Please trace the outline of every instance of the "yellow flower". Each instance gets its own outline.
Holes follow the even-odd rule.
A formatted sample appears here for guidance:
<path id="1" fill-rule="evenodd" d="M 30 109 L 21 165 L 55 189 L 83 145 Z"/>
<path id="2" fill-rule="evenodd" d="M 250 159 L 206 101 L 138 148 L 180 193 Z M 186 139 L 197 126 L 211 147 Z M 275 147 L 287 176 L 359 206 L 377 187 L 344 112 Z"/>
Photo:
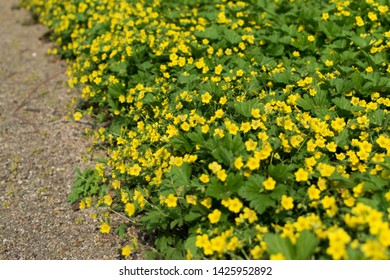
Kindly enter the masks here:
<path id="1" fill-rule="evenodd" d="M 361 16 L 356 16 L 355 18 L 357 26 L 361 27 L 364 26 L 364 22 Z"/>
<path id="2" fill-rule="evenodd" d="M 237 76 L 239 77 L 243 76 L 244 72 L 242 69 L 239 69 L 236 73 Z"/>
<path id="3" fill-rule="evenodd" d="M 182 130 L 188 132 L 190 130 L 191 126 L 190 127 L 189 123 L 185 122 L 183 122 L 180 126 Z"/>
<path id="4" fill-rule="evenodd" d="M 201 99 L 202 97 L 202 103 L 204 103 L 208 104 L 212 98 L 211 94 L 209 92 L 205 92 L 207 93 L 202 94 Z"/>
<path id="5" fill-rule="evenodd" d="M 373 72 L 373 68 L 370 66 L 365 69 L 367 73 L 372 73 Z"/>
<path id="6" fill-rule="evenodd" d="M 385 193 L 385 199 L 388 201 L 390 201 L 390 191 L 389 191 Z"/>
<path id="7" fill-rule="evenodd" d="M 301 54 L 297 51 L 295 51 L 291 54 L 295 57 L 299 57 L 300 55 Z"/>
<path id="8" fill-rule="evenodd" d="M 330 165 L 322 163 L 319 163 L 317 167 L 322 177 L 328 177 L 332 175 L 336 168 Z"/>
<path id="9" fill-rule="evenodd" d="M 325 63 L 325 65 L 329 67 L 332 66 L 333 66 L 333 61 L 329 60 L 326 60 Z"/>
<path id="10" fill-rule="evenodd" d="M 208 235 L 206 234 L 202 234 L 204 235 L 198 235 L 196 236 L 196 240 L 195 245 L 200 248 L 204 248 L 208 246 L 210 242 L 209 239 Z"/>
<path id="11" fill-rule="evenodd" d="M 142 169 L 141 168 L 138 164 L 136 164 L 132 166 L 129 170 L 129 174 L 133 176 L 138 176 L 140 173 Z"/>
<path id="12" fill-rule="evenodd" d="M 224 111 L 222 109 L 218 109 L 215 113 L 215 117 L 218 118 L 222 118 L 223 114 L 224 116 Z"/>
<path id="13" fill-rule="evenodd" d="M 243 217 L 248 220 L 250 224 L 251 224 L 258 220 L 258 219 L 257 215 L 255 211 L 247 207 L 245 207 L 243 211 L 244 213 Z"/>
<path id="14" fill-rule="evenodd" d="M 229 210 L 235 213 L 239 213 L 241 209 L 243 206 L 242 202 L 237 198 L 233 198 L 235 199 L 230 199 L 228 207 Z"/>
<path id="15" fill-rule="evenodd" d="M 245 122 L 241 124 L 240 129 L 242 131 L 245 133 L 249 132 L 251 129 L 251 123 L 247 122 Z"/>
<path id="16" fill-rule="evenodd" d="M 238 133 L 239 129 L 239 128 L 235 123 L 231 123 L 230 121 L 226 123 L 225 122 L 226 127 L 231 135 L 236 135 Z"/>
<path id="17" fill-rule="evenodd" d="M 226 246 L 226 240 L 225 238 L 221 236 L 219 236 L 212 238 L 210 241 L 211 245 L 211 249 L 216 252 L 219 253 L 221 253 L 225 250 Z"/>
<path id="18" fill-rule="evenodd" d="M 173 194 L 169 194 L 167 198 L 164 201 L 165 205 L 166 203 L 169 208 L 172 208 L 177 206 L 177 202 L 178 198 L 174 195 Z"/>
<path id="19" fill-rule="evenodd" d="M 372 21 L 376 21 L 378 19 L 376 14 L 372 12 L 369 12 L 368 14 L 368 18 Z"/>
<path id="20" fill-rule="evenodd" d="M 308 191 L 308 195 L 311 200 L 318 200 L 320 197 L 320 193 L 322 192 L 318 189 L 317 189 L 315 185 L 311 185 L 313 186 L 309 187 Z"/>
<path id="21" fill-rule="evenodd" d="M 307 37 L 308 41 L 313 42 L 315 39 L 316 38 L 312 35 L 310 35 Z"/>
<path id="22" fill-rule="evenodd" d="M 112 197 L 108 194 L 109 195 L 105 195 L 103 198 L 104 203 L 108 206 L 111 206 L 112 202 Z"/>
<path id="23" fill-rule="evenodd" d="M 216 173 L 222 169 L 222 166 L 215 161 L 211 163 L 208 166 L 209 169 L 214 173 Z"/>
<path id="24" fill-rule="evenodd" d="M 216 66 L 215 69 L 215 74 L 220 75 L 223 69 L 222 65 L 220 64 Z"/>
<path id="25" fill-rule="evenodd" d="M 302 136 L 299 135 L 295 135 L 291 137 L 290 141 L 291 145 L 295 148 L 299 146 L 300 144 L 304 139 L 303 140 Z"/>
<path id="26" fill-rule="evenodd" d="M 366 258 L 370 259 L 379 260 L 383 259 L 387 259 L 388 256 L 386 251 L 387 251 L 385 247 L 381 245 L 378 241 L 374 240 L 367 240 L 367 242 L 361 246 L 361 250 L 364 254 Z"/>
<path id="27" fill-rule="evenodd" d="M 309 177 L 309 173 L 302 168 L 299 168 L 297 172 L 293 173 L 295 174 L 295 178 L 297 182 L 303 182 L 307 181 Z"/>
<path id="28" fill-rule="evenodd" d="M 100 226 L 100 229 L 101 233 L 107 234 L 109 233 L 111 228 L 107 223 L 103 222 Z"/>
<path id="29" fill-rule="evenodd" d="M 127 258 L 132 252 L 132 250 L 130 246 L 126 246 L 122 248 L 121 253 L 123 257 Z"/>
<path id="30" fill-rule="evenodd" d="M 334 197 L 325 196 L 321 201 L 322 204 L 325 209 L 327 209 L 333 207 L 335 204 L 336 206 L 336 201 Z"/>
<path id="31" fill-rule="evenodd" d="M 286 259 L 282 253 L 278 253 L 276 254 L 271 254 L 270 256 L 270 260 L 284 260 Z"/>
<path id="32" fill-rule="evenodd" d="M 326 253 L 331 256 L 333 260 L 335 260 L 346 259 L 347 257 L 346 247 L 344 243 L 330 243 L 330 246 L 326 249 Z"/>
<path id="33" fill-rule="evenodd" d="M 186 201 L 188 204 L 197 205 L 197 199 L 196 195 L 186 195 Z"/>
<path id="34" fill-rule="evenodd" d="M 325 21 L 327 21 L 329 18 L 329 13 L 325 12 L 327 13 L 323 13 L 321 18 Z"/>
<path id="35" fill-rule="evenodd" d="M 118 180 L 113 180 L 111 185 L 113 185 L 111 186 L 115 189 L 119 189 L 121 185 L 120 181 Z"/>
<path id="36" fill-rule="evenodd" d="M 234 164 L 235 168 L 239 170 L 240 169 L 242 168 L 244 164 L 242 158 L 243 157 L 237 157 L 234 162 Z"/>
<path id="37" fill-rule="evenodd" d="M 206 124 L 202 126 L 201 129 L 202 133 L 204 134 L 208 132 L 209 130 L 209 125 Z"/>
<path id="38" fill-rule="evenodd" d="M 82 117 L 82 113 L 78 112 L 77 112 L 73 114 L 73 117 L 75 121 L 79 121 Z"/>
<path id="39" fill-rule="evenodd" d="M 132 216 L 135 212 L 135 205 L 132 203 L 126 203 L 125 208 L 125 212 L 128 216 Z"/>
<path id="40" fill-rule="evenodd" d="M 210 180 L 208 175 L 206 174 L 202 174 L 199 179 L 202 183 L 208 183 Z"/>
<path id="41" fill-rule="evenodd" d="M 254 260 L 255 259 L 259 259 L 263 256 L 264 250 L 258 245 L 257 245 L 252 249 L 251 248 L 250 253 Z"/>
<path id="42" fill-rule="evenodd" d="M 234 236 L 235 237 L 232 237 L 226 247 L 226 249 L 230 251 L 234 251 L 241 246 L 241 244 L 238 238 Z"/>
<path id="43" fill-rule="evenodd" d="M 219 170 L 216 175 L 217 175 L 217 178 L 223 182 L 226 181 L 227 175 L 226 171 L 223 169 L 221 170 Z"/>
<path id="44" fill-rule="evenodd" d="M 265 181 L 263 183 L 263 187 L 267 190 L 273 190 L 275 188 L 276 182 L 272 177 L 270 177 Z"/>
<path id="45" fill-rule="evenodd" d="M 221 211 L 217 209 L 215 209 L 212 213 L 208 214 L 208 217 L 211 224 L 214 224 L 219 222 L 221 215 Z"/>
<path id="46" fill-rule="evenodd" d="M 228 97 L 224 96 L 220 98 L 219 103 L 219 104 L 223 105 L 226 104 L 227 100 L 227 98 Z"/>
<path id="47" fill-rule="evenodd" d="M 85 200 L 85 203 L 86 207 L 89 207 L 87 208 L 91 207 L 91 203 L 92 201 L 91 197 L 87 197 Z"/>
<path id="48" fill-rule="evenodd" d="M 256 148 L 258 143 L 254 141 L 251 139 L 249 139 L 249 140 L 245 142 L 245 146 L 247 151 L 254 151 Z"/>
<path id="49" fill-rule="evenodd" d="M 254 170 L 259 168 L 260 166 L 260 160 L 257 159 L 253 157 L 250 157 L 247 162 L 246 166 L 251 170 Z"/>
<path id="50" fill-rule="evenodd" d="M 133 200 L 137 202 L 138 206 L 142 209 L 144 208 L 145 204 L 145 199 L 141 192 L 140 192 L 137 190 L 134 191 Z"/>
<path id="51" fill-rule="evenodd" d="M 261 109 L 256 108 L 251 110 L 251 114 L 255 119 L 256 117 L 256 119 L 261 117 L 260 110 Z"/>
<path id="52" fill-rule="evenodd" d="M 282 207 L 286 210 L 290 210 L 294 208 L 293 199 L 292 197 L 289 197 L 285 195 L 283 195 L 282 198 L 281 203 Z"/>
<path id="53" fill-rule="evenodd" d="M 79 203 L 79 209 L 81 210 L 85 209 L 85 205 L 84 201 L 81 200 Z"/>
<path id="54" fill-rule="evenodd" d="M 202 205 L 209 209 L 211 208 L 212 200 L 211 198 L 207 198 L 201 201 L 201 203 Z"/>

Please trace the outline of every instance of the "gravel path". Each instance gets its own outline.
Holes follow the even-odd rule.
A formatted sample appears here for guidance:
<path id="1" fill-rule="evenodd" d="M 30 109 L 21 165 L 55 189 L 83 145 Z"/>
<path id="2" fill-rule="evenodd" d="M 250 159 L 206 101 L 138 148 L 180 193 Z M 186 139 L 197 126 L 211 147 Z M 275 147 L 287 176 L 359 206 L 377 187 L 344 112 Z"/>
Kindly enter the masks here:
<path id="1" fill-rule="evenodd" d="M 0 0 L 0 144 L 0 259 L 80 259 L 119 259 L 118 249 L 121 242 L 113 235 L 103 235 L 98 232 L 97 225 L 92 219 L 87 211 L 75 211 L 66 201 L 66 196 L 70 191 L 75 167 L 84 165 L 81 158 L 87 152 L 88 138 L 83 135 L 85 124 L 64 121 L 67 114 L 72 96 L 66 89 L 65 63 L 45 54 L 50 44 L 41 39 L 47 30 L 41 24 L 35 24 L 28 11 L 17 8 L 18 0 Z"/>

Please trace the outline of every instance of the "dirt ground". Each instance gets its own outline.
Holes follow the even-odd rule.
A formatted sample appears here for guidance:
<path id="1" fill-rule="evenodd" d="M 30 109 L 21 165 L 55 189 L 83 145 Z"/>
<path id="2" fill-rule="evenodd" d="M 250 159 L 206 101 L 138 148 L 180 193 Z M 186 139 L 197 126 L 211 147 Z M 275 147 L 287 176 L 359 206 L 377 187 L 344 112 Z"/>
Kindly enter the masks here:
<path id="1" fill-rule="evenodd" d="M 118 259 L 121 242 L 114 234 L 104 235 L 98 232 L 98 224 L 91 217 L 89 211 L 77 211 L 65 200 L 71 188 L 76 166 L 83 166 L 82 156 L 86 154 L 90 140 L 84 134 L 86 124 L 65 120 L 70 108 L 71 98 L 76 96 L 75 92 L 69 93 L 66 86 L 66 63 L 46 54 L 51 44 L 41 38 L 47 31 L 42 25 L 34 23 L 28 11 L 18 8 L 18 0 L 0 0 L 0 133 L 0 259 L 32 259 L 36 260 L 87 259 Z"/>

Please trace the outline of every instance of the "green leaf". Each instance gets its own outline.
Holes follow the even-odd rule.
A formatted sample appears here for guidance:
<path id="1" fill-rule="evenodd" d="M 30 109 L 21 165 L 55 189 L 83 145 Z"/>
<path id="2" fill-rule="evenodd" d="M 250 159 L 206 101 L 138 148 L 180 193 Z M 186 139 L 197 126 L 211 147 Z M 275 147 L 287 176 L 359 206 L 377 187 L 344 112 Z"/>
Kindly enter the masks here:
<path id="1" fill-rule="evenodd" d="M 206 195 L 218 199 L 222 199 L 226 198 L 230 196 L 230 192 L 227 186 L 223 184 L 216 178 L 212 178 L 210 182 L 207 186 L 206 191 Z"/>
<path id="2" fill-rule="evenodd" d="M 183 150 L 189 153 L 190 152 L 192 151 L 193 147 L 193 145 L 188 141 L 184 135 L 179 135 L 174 137 L 173 137 L 170 142 L 174 150 L 177 151 Z"/>
<path id="3" fill-rule="evenodd" d="M 275 207 L 276 203 L 275 204 L 275 200 L 272 199 L 269 194 L 259 194 L 250 200 L 250 207 L 254 209 L 257 213 L 261 215 L 262 214 L 270 207 Z"/>
<path id="4" fill-rule="evenodd" d="M 185 249 L 190 251 L 192 256 L 192 259 L 198 259 L 198 247 L 194 244 L 196 244 L 196 234 L 191 234 L 187 239 L 184 244 L 184 247 Z"/>
<path id="5" fill-rule="evenodd" d="M 226 185 L 229 191 L 229 195 L 235 194 L 242 186 L 244 180 L 242 176 L 242 175 L 239 174 L 229 173 L 227 178 L 226 181 Z"/>
<path id="6" fill-rule="evenodd" d="M 364 38 L 360 37 L 362 36 L 353 35 L 355 36 L 351 36 L 351 41 L 357 45 L 359 47 L 363 49 L 367 47 L 369 45 L 369 41 L 371 40 Z"/>
<path id="7" fill-rule="evenodd" d="M 294 256 L 294 249 L 292 244 L 289 238 L 283 238 L 278 234 L 266 233 L 264 237 L 264 241 L 266 242 L 267 246 L 267 251 L 271 254 L 275 254 L 282 253 L 285 258 L 289 260 L 292 260 Z"/>
<path id="8" fill-rule="evenodd" d="M 248 200 L 249 201 L 254 197 L 255 197 L 260 194 L 260 192 L 263 188 L 262 189 L 262 184 L 264 180 L 264 177 L 257 174 L 253 174 L 242 186 L 239 190 L 238 192 L 240 196 Z"/>
<path id="9" fill-rule="evenodd" d="M 222 146 L 218 146 L 217 148 L 212 151 L 212 155 L 217 161 L 222 163 L 227 166 L 229 166 L 233 163 L 234 159 L 233 152 L 230 150 Z"/>
<path id="10" fill-rule="evenodd" d="M 337 107 L 343 110 L 354 112 L 352 111 L 358 111 L 363 108 L 355 106 L 353 106 L 349 100 L 347 98 L 343 97 L 336 97 L 338 98 L 333 98 L 332 101 Z"/>
<path id="11" fill-rule="evenodd" d="M 349 134 L 348 129 L 346 128 L 344 128 L 338 135 L 334 137 L 334 141 L 336 145 L 342 148 L 350 142 L 348 142 Z"/>
<path id="12" fill-rule="evenodd" d="M 118 73 L 123 75 L 126 74 L 128 65 L 129 65 L 128 62 L 120 62 L 118 63 L 112 64 L 109 66 L 109 70 L 113 72 Z"/>
<path id="13" fill-rule="evenodd" d="M 210 40 L 215 40 L 219 38 L 219 34 L 218 30 L 216 26 L 212 26 L 210 27 L 205 29 L 204 31 L 200 32 L 201 31 L 196 31 L 194 32 L 195 36 L 203 38 L 212 39 Z"/>
<path id="14" fill-rule="evenodd" d="M 122 84 L 118 83 L 116 84 L 110 85 L 107 90 L 110 96 L 117 98 L 122 94 L 124 90 L 124 86 Z"/>
<path id="15" fill-rule="evenodd" d="M 146 104 L 151 104 L 157 102 L 157 101 L 152 93 L 147 93 L 143 99 L 142 100 L 143 103 Z"/>
<path id="16" fill-rule="evenodd" d="M 307 230 L 305 230 L 301 232 L 299 237 L 295 245 L 296 248 L 295 251 L 296 252 L 295 259 L 302 260 L 307 260 L 311 258 L 311 257 L 314 253 L 319 241 L 315 235 L 315 234 Z"/>
<path id="17" fill-rule="evenodd" d="M 128 227 L 127 224 L 121 224 L 120 226 L 115 229 L 115 232 L 121 237 L 119 238 L 124 238 L 125 236 L 126 231 Z"/>
<path id="18" fill-rule="evenodd" d="M 236 44 L 240 42 L 241 40 L 241 36 L 239 36 L 237 32 L 231 29 L 226 29 L 225 28 L 224 33 L 226 40 L 232 44 Z"/>
<path id="19" fill-rule="evenodd" d="M 385 189 L 385 186 L 389 184 L 389 181 L 376 176 L 370 175 L 369 174 L 369 179 L 368 181 L 364 181 L 364 188 L 365 190 L 374 191 L 380 191 Z"/>
<path id="20" fill-rule="evenodd" d="M 243 102 L 239 102 L 235 103 L 235 111 L 239 114 L 246 117 L 251 117 L 251 111 L 258 106 L 258 100 L 254 99 L 251 100 Z"/>
<path id="21" fill-rule="evenodd" d="M 186 185 L 190 185 L 190 178 L 192 170 L 188 163 L 184 163 L 180 166 L 176 166 L 171 169 L 169 173 L 174 181 L 176 186 L 178 187 L 183 185 L 188 186 Z"/>
<path id="22" fill-rule="evenodd" d="M 280 163 L 281 164 L 274 165 L 270 164 L 268 167 L 268 174 L 275 180 L 279 182 L 284 182 L 288 178 L 289 172 L 290 174 L 292 170 L 294 170 L 291 166 Z"/>
<path id="23" fill-rule="evenodd" d="M 316 103 L 315 103 L 313 98 L 309 97 L 306 93 L 303 97 L 303 98 L 297 100 L 297 105 L 304 109 L 304 110 L 309 111 L 314 109 L 315 107 L 316 109 Z"/>
<path id="24" fill-rule="evenodd" d="M 194 74 L 188 75 L 183 75 L 183 74 L 179 76 L 178 81 L 181 84 L 189 84 L 197 80 L 198 78 L 198 76 Z"/>
<path id="25" fill-rule="evenodd" d="M 367 198 L 362 197 L 358 197 L 356 200 L 357 202 L 361 202 L 366 205 L 369 206 L 374 207 L 372 208 L 378 209 L 379 203 L 379 201 L 377 200 L 375 200 Z"/>
<path id="26" fill-rule="evenodd" d="M 194 221 L 203 216 L 203 214 L 199 212 L 190 211 L 189 213 L 184 216 L 184 220 L 188 222 L 190 222 Z"/>

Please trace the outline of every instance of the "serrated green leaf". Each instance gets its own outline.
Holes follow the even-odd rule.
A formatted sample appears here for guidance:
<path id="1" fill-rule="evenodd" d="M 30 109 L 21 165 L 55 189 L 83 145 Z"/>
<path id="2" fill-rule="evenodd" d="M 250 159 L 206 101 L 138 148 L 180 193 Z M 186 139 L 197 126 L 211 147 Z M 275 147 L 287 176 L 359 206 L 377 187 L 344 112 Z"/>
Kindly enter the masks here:
<path id="1" fill-rule="evenodd" d="M 289 168 L 291 167 L 287 165 L 281 163 L 281 164 L 274 165 L 270 164 L 268 167 L 268 173 L 271 177 L 277 181 L 282 182 L 284 182 L 286 179 L 288 175 L 293 169 Z"/>
<path id="2" fill-rule="evenodd" d="M 313 99 L 308 96 L 309 95 L 304 95 L 304 97 L 298 100 L 297 101 L 297 105 L 304 109 L 304 110 L 309 111 L 314 109 L 316 105 Z"/>
<path id="3" fill-rule="evenodd" d="M 210 182 L 207 186 L 206 191 L 206 195 L 207 195 L 211 197 L 219 199 L 223 199 L 228 197 L 230 196 L 230 192 L 227 186 L 223 184 L 215 178 L 212 178 Z"/>
<path id="4" fill-rule="evenodd" d="M 257 100 L 254 99 L 243 102 L 239 102 L 235 103 L 235 109 L 237 113 L 246 117 L 251 117 L 251 111 L 258 106 L 258 100 Z"/>
<path id="5" fill-rule="evenodd" d="M 295 259 L 300 260 L 306 260 L 311 259 L 311 258 L 314 253 L 319 242 L 319 241 L 315 234 L 307 230 L 305 230 L 301 232 L 299 237 L 296 242 L 295 247 Z"/>
<path id="6" fill-rule="evenodd" d="M 267 246 L 267 251 L 271 254 L 275 254 L 282 253 L 285 258 L 289 260 L 292 260 L 294 256 L 294 249 L 292 244 L 289 238 L 283 238 L 278 234 L 266 233 L 264 237 L 264 241 L 266 242 Z"/>
<path id="7" fill-rule="evenodd" d="M 236 44 L 240 42 L 241 40 L 241 36 L 239 36 L 237 32 L 231 29 L 225 29 L 224 31 L 224 35 L 227 41 L 231 43 L 232 44 Z"/>
<path id="8" fill-rule="evenodd" d="M 344 128 L 338 135 L 334 137 L 334 141 L 336 145 L 342 148 L 346 145 L 348 144 L 349 133 L 347 128 Z"/>
<path id="9" fill-rule="evenodd" d="M 250 207 L 254 209 L 257 213 L 261 215 L 262 214 L 270 207 L 275 207 L 276 203 L 268 194 L 259 194 L 250 200 Z"/>
<path id="10" fill-rule="evenodd" d="M 123 93 L 124 89 L 123 85 L 119 83 L 111 85 L 110 85 L 107 90 L 110 96 L 117 98 Z"/>
<path id="11" fill-rule="evenodd" d="M 184 216 L 184 220 L 188 222 L 190 222 L 194 221 L 203 216 L 203 214 L 199 212 L 191 211 L 189 213 Z"/>
<path id="12" fill-rule="evenodd" d="M 233 162 L 234 158 L 233 156 L 233 152 L 222 146 L 220 146 L 218 147 L 212 151 L 212 155 L 217 161 L 222 163 L 226 165 L 226 166 L 230 166 Z"/>
<path id="13" fill-rule="evenodd" d="M 216 26 L 212 26 L 208 28 L 206 28 L 203 32 L 197 31 L 194 32 L 197 37 L 205 38 L 213 40 L 215 40 L 219 38 L 219 34 L 218 30 Z"/>

